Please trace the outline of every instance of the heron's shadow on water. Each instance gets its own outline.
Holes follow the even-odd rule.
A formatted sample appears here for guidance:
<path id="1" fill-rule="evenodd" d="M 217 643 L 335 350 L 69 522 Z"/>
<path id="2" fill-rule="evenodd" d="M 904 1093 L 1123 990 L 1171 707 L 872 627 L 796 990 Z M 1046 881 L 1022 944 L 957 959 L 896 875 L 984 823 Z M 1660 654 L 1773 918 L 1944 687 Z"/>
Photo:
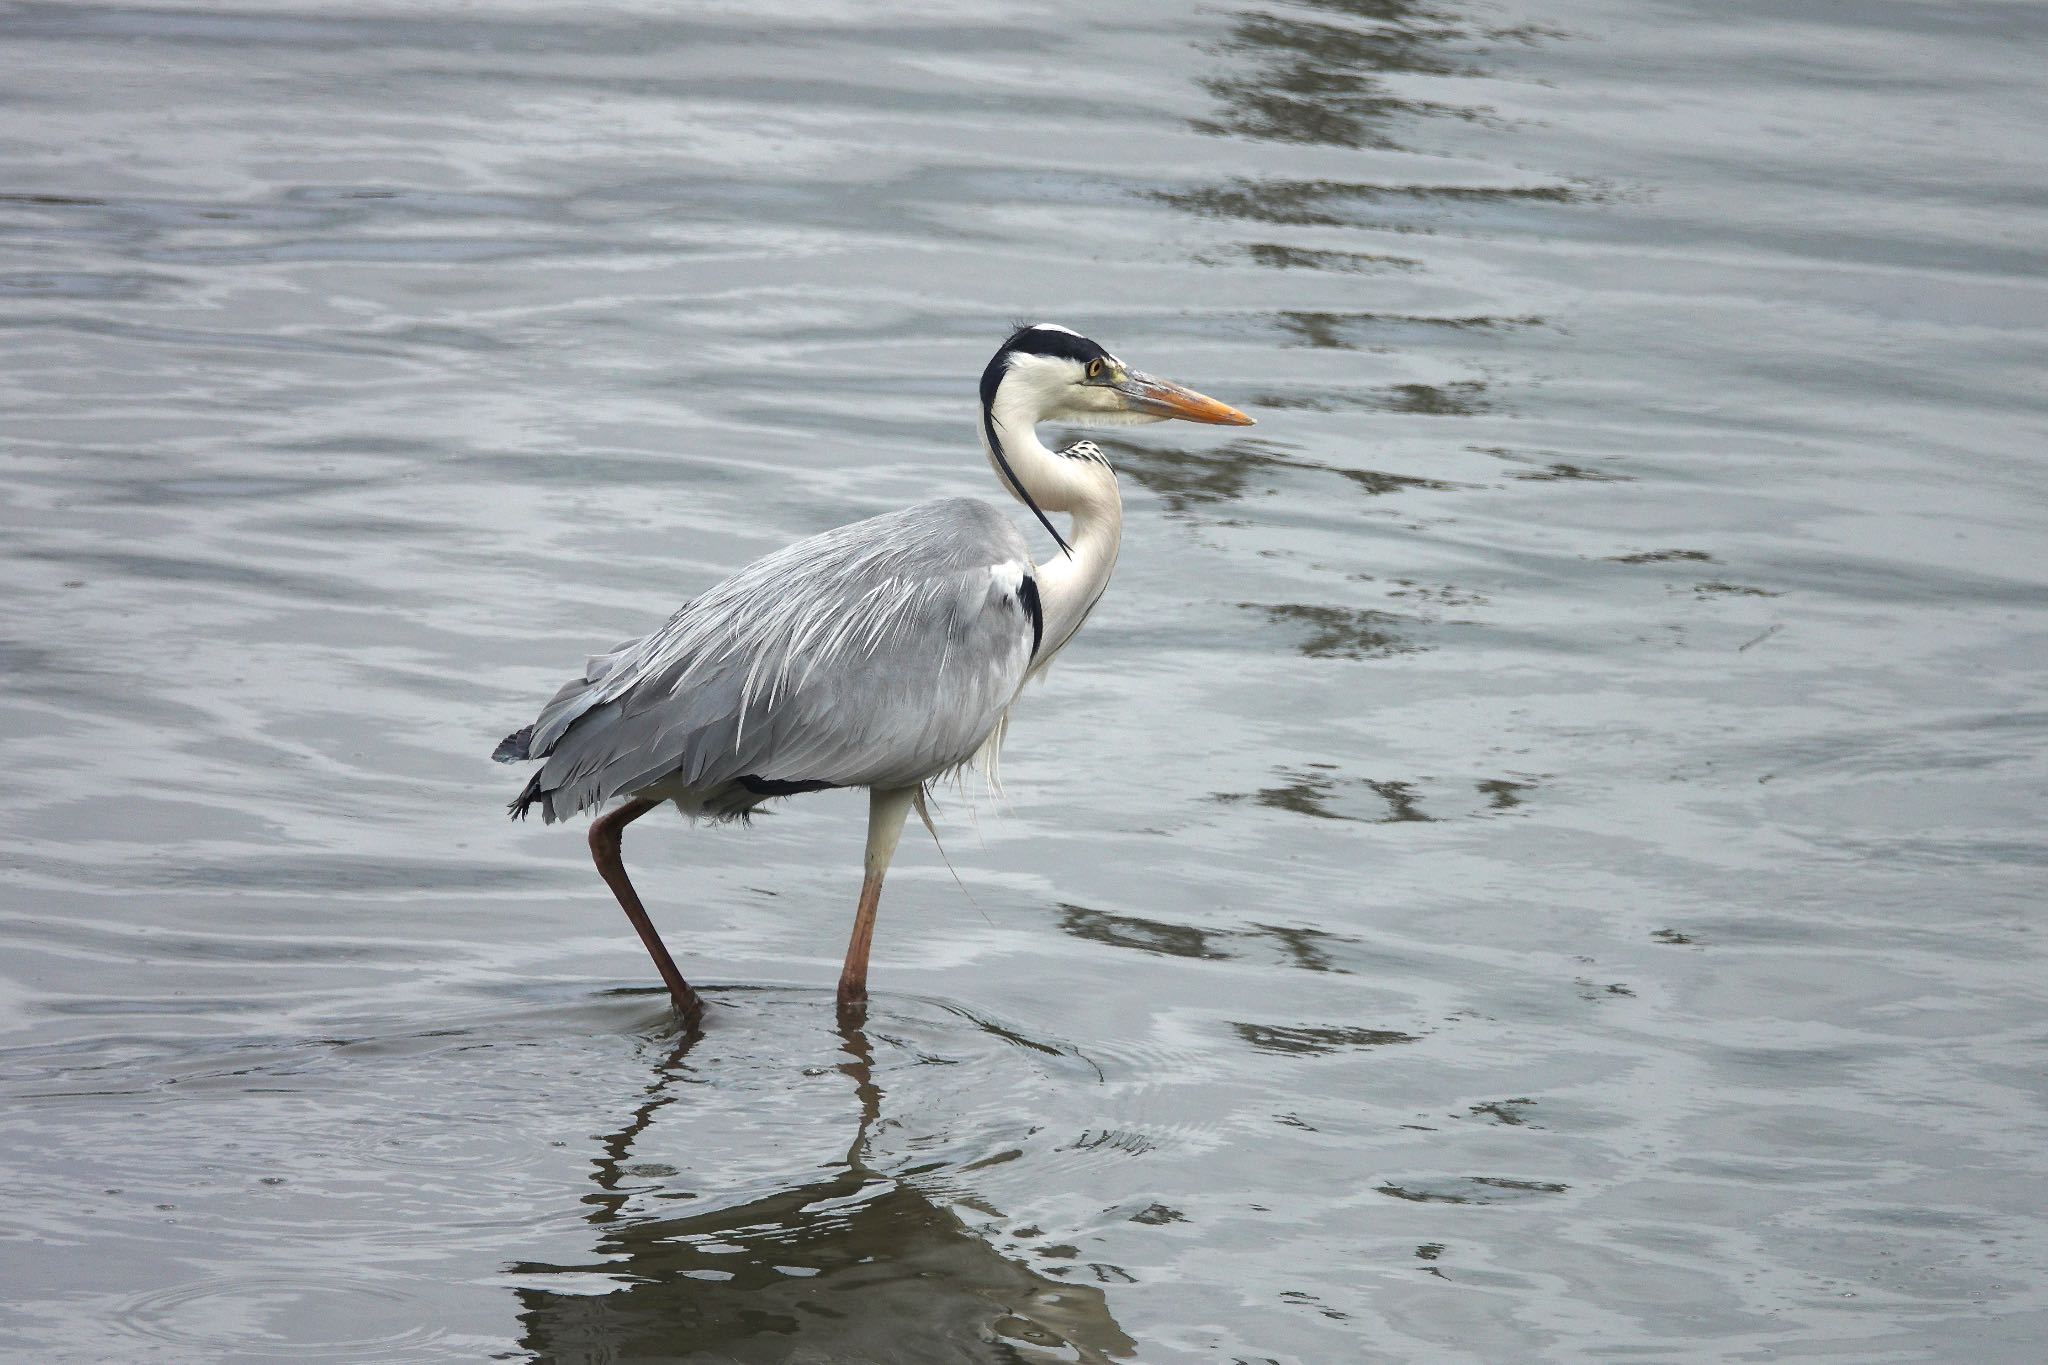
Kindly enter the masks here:
<path id="1" fill-rule="evenodd" d="M 646 1183 L 634 1149 L 660 1116 L 681 1120 L 685 1134 L 693 1084 L 687 1059 L 705 1035 L 692 1029 L 661 1050 L 649 1083 L 615 1130 L 597 1139 L 585 1217 L 596 1236 L 592 1256 L 583 1264 L 514 1263 L 524 1348 L 548 1362 L 696 1361 L 759 1365 L 775 1362 L 945 1362 L 1105 1362 L 1130 1355 L 1136 1345 L 1115 1323 L 1101 1289 L 1054 1280 L 1002 1255 L 909 1178 L 886 1175 L 868 1165 L 867 1144 L 884 1105 L 863 1009 L 839 1015 L 840 1073 L 859 1100 L 859 1118 L 845 1157 L 811 1179 L 742 1203 L 671 1217 L 632 1213 L 628 1188 Z M 552 1274 L 575 1278 L 558 1291 L 545 1285 Z M 591 1292 L 592 1277 L 602 1277 L 610 1291 Z"/>

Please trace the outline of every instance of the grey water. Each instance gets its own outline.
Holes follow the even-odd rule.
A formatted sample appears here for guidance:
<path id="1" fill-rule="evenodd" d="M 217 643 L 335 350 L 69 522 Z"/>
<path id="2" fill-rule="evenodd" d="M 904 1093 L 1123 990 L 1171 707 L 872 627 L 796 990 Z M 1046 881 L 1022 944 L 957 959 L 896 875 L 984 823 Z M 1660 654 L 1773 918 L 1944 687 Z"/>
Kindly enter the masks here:
<path id="1" fill-rule="evenodd" d="M 1545 0 L 700 4 L 73 0 L 0 6 L 0 1355 L 21 1361 L 1452 1362 L 1647 1360 L 2035 1361 L 2047 1336 L 2048 798 L 2048 8 L 2038 4 Z M 1259 426 L 1107 432 L 1128 515 L 1118 576 L 1087 629 L 1015 715 L 1001 788 L 939 792 L 940 853 L 913 824 L 883 903 L 867 1022 L 842 1028 L 830 1000 L 859 878 L 860 795 L 812 795 L 741 831 L 644 820 L 626 847 L 659 924 L 713 1003 L 702 1038 L 682 1037 L 576 829 L 505 821 L 520 776 L 487 756 L 589 652 L 643 631 L 727 570 L 803 534 L 939 493 L 1001 497 L 975 445 L 974 378 L 1010 323 L 1046 318 L 1249 411 Z"/>

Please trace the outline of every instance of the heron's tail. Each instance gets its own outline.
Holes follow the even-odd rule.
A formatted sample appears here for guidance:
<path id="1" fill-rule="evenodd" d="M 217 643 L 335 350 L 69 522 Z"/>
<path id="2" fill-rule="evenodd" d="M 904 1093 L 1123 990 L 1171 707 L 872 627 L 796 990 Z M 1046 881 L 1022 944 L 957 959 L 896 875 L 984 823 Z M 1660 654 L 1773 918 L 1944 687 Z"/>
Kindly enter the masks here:
<path id="1" fill-rule="evenodd" d="M 530 752 L 535 726 L 529 725 L 503 738 L 493 753 L 493 760 L 506 763 L 529 760 L 535 756 Z M 552 823 L 552 808 L 541 790 L 541 773 L 536 772 L 517 798 L 507 805 L 512 819 L 519 820 L 526 818 L 529 808 L 537 801 L 542 803 L 544 817 Z"/>
<path id="2" fill-rule="evenodd" d="M 495 761 L 508 763 L 531 759 L 530 746 L 535 727 L 530 724 L 504 738 L 493 752 L 492 757 Z"/>

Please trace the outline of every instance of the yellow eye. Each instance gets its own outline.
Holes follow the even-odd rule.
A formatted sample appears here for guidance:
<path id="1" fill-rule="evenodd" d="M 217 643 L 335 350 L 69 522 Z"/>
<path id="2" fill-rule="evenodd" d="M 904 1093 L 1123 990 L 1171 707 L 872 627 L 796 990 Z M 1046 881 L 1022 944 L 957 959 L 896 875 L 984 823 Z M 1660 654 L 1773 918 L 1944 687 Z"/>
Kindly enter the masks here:
<path id="1" fill-rule="evenodd" d="M 1086 375 L 1088 379 L 1093 380 L 1101 378 L 1104 367 L 1103 359 L 1097 358 L 1089 361 L 1086 367 Z"/>

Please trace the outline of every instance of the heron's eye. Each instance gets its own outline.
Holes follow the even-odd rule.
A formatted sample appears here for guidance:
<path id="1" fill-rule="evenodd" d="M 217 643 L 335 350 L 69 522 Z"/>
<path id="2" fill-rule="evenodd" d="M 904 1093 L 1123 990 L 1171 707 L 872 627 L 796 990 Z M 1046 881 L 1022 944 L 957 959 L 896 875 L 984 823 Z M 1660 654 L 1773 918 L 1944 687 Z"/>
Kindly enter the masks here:
<path id="1" fill-rule="evenodd" d="M 1090 381 L 1098 380 L 1102 377 L 1104 369 L 1103 359 L 1097 358 L 1089 361 L 1086 367 L 1086 376 Z"/>

